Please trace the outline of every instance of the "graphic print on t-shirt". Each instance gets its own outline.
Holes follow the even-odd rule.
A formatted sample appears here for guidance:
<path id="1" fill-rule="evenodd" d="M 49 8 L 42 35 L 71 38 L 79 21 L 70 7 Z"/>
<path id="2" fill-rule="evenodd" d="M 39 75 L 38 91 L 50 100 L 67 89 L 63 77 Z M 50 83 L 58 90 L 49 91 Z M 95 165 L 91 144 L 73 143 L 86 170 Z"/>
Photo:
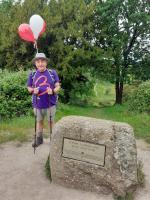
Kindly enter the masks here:
<path id="1" fill-rule="evenodd" d="M 51 106 L 56 105 L 57 101 L 57 95 L 48 95 L 47 90 L 50 86 L 51 89 L 54 89 L 56 81 L 57 82 L 59 82 L 59 78 L 55 70 L 53 70 L 53 73 L 51 73 L 47 70 L 43 71 L 45 72 L 39 72 L 41 71 L 37 70 L 34 75 L 34 77 L 33 78 L 33 73 L 30 74 L 28 79 L 27 86 L 30 87 L 34 87 L 39 88 L 39 92 L 38 97 L 36 100 L 36 95 L 33 94 L 32 97 L 32 104 L 34 108 L 38 108 L 40 109 L 45 108 L 49 108 Z"/>
<path id="2" fill-rule="evenodd" d="M 35 83 L 34 82 L 36 88 L 39 87 L 39 92 L 38 96 L 40 96 L 46 94 L 48 89 L 50 86 L 50 84 L 49 84 L 46 76 L 44 75 L 39 76 L 36 80 Z"/>

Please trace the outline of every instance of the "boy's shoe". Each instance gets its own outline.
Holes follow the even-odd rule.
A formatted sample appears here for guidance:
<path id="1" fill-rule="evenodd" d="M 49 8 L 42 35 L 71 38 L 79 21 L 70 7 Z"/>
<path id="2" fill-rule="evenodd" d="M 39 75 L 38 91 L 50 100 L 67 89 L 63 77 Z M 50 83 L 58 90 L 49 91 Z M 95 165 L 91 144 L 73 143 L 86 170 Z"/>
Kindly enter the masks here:
<path id="1" fill-rule="evenodd" d="M 42 144 L 43 144 L 43 136 L 38 136 L 36 139 L 36 144 L 35 141 L 32 145 L 32 147 L 37 147 Z"/>

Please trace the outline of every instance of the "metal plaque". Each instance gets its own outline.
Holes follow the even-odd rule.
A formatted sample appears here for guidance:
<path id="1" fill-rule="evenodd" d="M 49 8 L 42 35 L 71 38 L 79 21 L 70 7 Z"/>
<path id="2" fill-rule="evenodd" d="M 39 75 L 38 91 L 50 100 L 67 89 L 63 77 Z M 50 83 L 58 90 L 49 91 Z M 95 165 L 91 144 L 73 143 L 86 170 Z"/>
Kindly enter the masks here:
<path id="1" fill-rule="evenodd" d="M 63 157 L 72 159 L 77 160 L 94 164 L 102 166 L 106 165 L 105 164 L 105 156 L 106 146 L 104 145 L 87 142 L 76 140 L 65 138 L 64 137 L 63 146 L 63 150 L 62 155 Z"/>

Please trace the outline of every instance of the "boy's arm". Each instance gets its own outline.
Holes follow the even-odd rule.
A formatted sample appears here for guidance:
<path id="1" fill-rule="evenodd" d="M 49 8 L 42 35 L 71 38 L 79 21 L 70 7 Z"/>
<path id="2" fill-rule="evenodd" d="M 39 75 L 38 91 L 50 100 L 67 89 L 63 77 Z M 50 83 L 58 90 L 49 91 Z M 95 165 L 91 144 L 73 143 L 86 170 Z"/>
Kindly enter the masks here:
<path id="1" fill-rule="evenodd" d="M 61 88 L 60 83 L 60 81 L 57 73 L 56 70 L 53 70 L 54 75 L 55 79 L 55 86 L 53 90 L 53 93 L 56 94 L 58 93 Z"/>
<path id="2" fill-rule="evenodd" d="M 58 93 L 61 88 L 60 84 L 61 83 L 57 82 L 55 83 L 55 87 L 53 91 L 55 92 L 53 93 Z"/>
<path id="3" fill-rule="evenodd" d="M 33 94 L 38 94 L 39 90 L 39 88 L 34 88 L 33 85 L 33 77 L 32 79 L 33 74 L 31 72 L 28 78 L 27 84 L 27 88 L 29 93 L 31 94 L 35 93 Z"/>
<path id="4" fill-rule="evenodd" d="M 32 77 L 32 71 L 29 75 L 27 82 L 27 88 L 29 93 L 32 94 L 34 90 L 34 89 L 32 85 L 33 82 Z"/>

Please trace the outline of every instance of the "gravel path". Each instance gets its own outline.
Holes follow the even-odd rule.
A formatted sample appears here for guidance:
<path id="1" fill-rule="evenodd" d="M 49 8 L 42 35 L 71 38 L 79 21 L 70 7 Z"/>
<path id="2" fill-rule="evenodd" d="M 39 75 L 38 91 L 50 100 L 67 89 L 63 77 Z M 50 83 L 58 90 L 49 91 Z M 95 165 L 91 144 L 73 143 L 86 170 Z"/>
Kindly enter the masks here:
<path id="1" fill-rule="evenodd" d="M 23 144 L 11 142 L 4 144 L 0 145 L 0 200 L 61 200 L 113 200 L 112 195 L 100 195 L 93 193 L 77 190 L 65 188 L 63 187 L 49 182 L 45 175 L 44 168 L 48 156 L 49 150 L 49 143 L 47 139 L 43 142 L 45 143 L 38 148 L 35 155 L 33 154 L 33 150 L 31 147 L 31 143 L 23 143 Z M 137 140 L 138 152 L 138 157 L 143 161 L 144 165 L 144 171 L 146 175 L 146 185 L 143 189 L 138 189 L 135 195 L 135 200 L 150 200 L 150 172 L 149 168 L 150 164 L 150 146 L 141 140 Z"/>

